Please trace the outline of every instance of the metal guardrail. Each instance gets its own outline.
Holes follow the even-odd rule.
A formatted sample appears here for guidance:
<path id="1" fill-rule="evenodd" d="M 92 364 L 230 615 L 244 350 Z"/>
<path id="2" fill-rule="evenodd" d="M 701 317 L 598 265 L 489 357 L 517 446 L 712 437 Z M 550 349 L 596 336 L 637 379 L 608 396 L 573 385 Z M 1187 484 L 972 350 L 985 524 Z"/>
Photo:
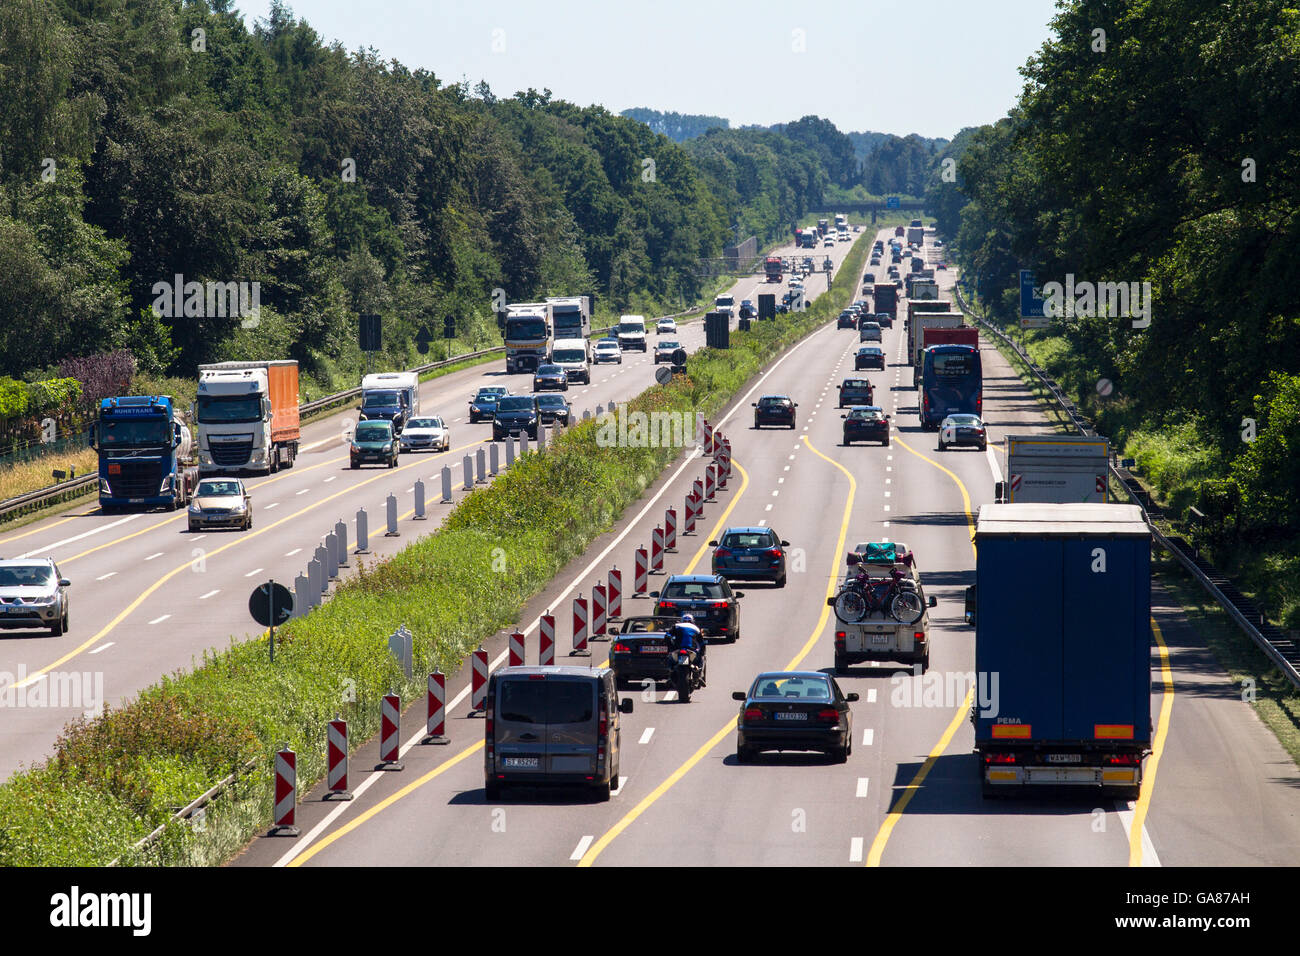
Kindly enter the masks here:
<path id="1" fill-rule="evenodd" d="M 1300 647 L 1278 628 L 1268 623 L 1262 611 L 1237 591 L 1236 587 L 1182 538 L 1162 534 L 1153 518 L 1164 518 L 1164 513 L 1127 469 L 1119 467 L 1112 461 L 1108 466 L 1110 475 L 1122 485 L 1140 509 L 1157 543 L 1177 559 L 1210 596 L 1221 606 L 1234 622 L 1264 653 L 1295 687 L 1300 688 Z M 1015 351 L 1061 406 L 1073 427 L 1086 436 L 1097 435 L 1091 423 L 1079 413 L 1077 406 L 1047 374 L 1034 363 L 1025 350 L 968 305 L 963 298 L 959 287 L 954 286 L 954 293 L 959 307 Z"/>
<path id="2" fill-rule="evenodd" d="M 92 473 L 18 496 L 0 502 L 0 522 L 37 510 L 82 494 L 86 488 L 95 484 L 99 475 Z M 304 403 L 299 406 L 300 417 L 337 405 L 344 404 L 360 395 L 361 388 L 357 387 Z M 497 346 L 422 365 L 409 370 L 420 374 L 470 359 L 505 352 L 504 346 Z M 677 319 L 701 311 L 701 307 L 696 306 L 683 312 L 661 317 Z M 616 326 L 592 330 L 592 334 L 609 332 Z"/>

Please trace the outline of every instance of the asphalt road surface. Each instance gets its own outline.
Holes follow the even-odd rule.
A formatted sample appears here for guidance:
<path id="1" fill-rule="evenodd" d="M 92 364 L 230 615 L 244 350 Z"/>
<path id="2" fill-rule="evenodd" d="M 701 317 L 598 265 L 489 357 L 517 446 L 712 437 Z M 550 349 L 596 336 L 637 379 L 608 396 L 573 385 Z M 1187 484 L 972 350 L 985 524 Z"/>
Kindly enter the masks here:
<path id="1" fill-rule="evenodd" d="M 867 373 L 894 424 L 891 446 L 842 446 L 835 387 L 852 369 L 858 335 L 830 323 L 777 359 L 736 399 L 721 426 L 732 442 L 736 475 L 665 564 L 667 574 L 709 569 L 708 541 L 729 525 L 767 524 L 791 542 L 787 587 L 741 583 L 741 640 L 709 650 L 709 684 L 684 705 L 663 693 L 630 692 L 636 710 L 623 718 L 620 786 L 605 805 L 576 790 L 519 789 L 490 805 L 483 797 L 482 719 L 468 716 L 467 671 L 448 678 L 450 746 L 420 746 L 422 706 L 407 711 L 403 773 L 369 773 L 378 756 L 373 740 L 352 757 L 354 802 L 323 804 L 320 791 L 301 796 L 297 839 L 257 838 L 234 865 L 385 866 L 656 865 L 1276 865 L 1300 860 L 1300 773 L 1273 737 L 1237 697 L 1193 630 L 1157 591 L 1152 597 L 1159 642 L 1152 649 L 1152 712 L 1158 733 L 1141 799 L 1120 803 L 1091 796 L 986 801 L 981 798 L 967 717 L 974 632 L 962 623 L 963 589 L 973 581 L 972 519 L 980 504 L 991 501 L 1003 436 L 1047 426 L 1035 402 L 994 347 L 982 345 L 990 449 L 937 452 L 937 435 L 920 431 L 900 321 L 885 333 L 887 371 Z M 924 679 L 892 665 L 857 666 L 837 681 L 862 699 L 853 705 L 853 751 L 846 765 L 832 764 L 817 755 L 769 754 L 741 767 L 735 760 L 735 690 L 745 689 L 761 669 L 831 669 L 833 614 L 825 604 L 854 542 L 886 538 L 904 542 L 917 554 L 927 593 L 939 599 L 931 613 L 931 672 Z M 548 607 L 561 608 L 614 564 L 627 570 L 669 505 L 678 509 L 705 462 L 689 449 L 608 534 L 572 563 L 520 616 L 528 628 L 527 663 L 536 662 L 536 616 Z M 749 403 L 768 393 L 786 393 L 799 403 L 797 428 L 753 430 Z M 566 663 L 571 631 L 559 614 L 557 663 Z M 504 663 L 504 636 L 487 645 L 494 668 Z M 624 614 L 646 613 L 650 601 L 624 597 Z M 600 664 L 609 645 L 595 642 L 592 663 Z M 941 288 L 951 289 L 953 272 L 939 272 Z"/>
<path id="2" fill-rule="evenodd" d="M 15 701 L 26 705 L 5 707 L 0 742 L 0 779 L 49 755 L 64 724 L 104 701 L 115 707 L 178 668 L 189 668 L 209 650 L 259 633 L 246 606 L 253 588 L 272 578 L 290 587 L 338 520 L 348 523 L 349 544 L 356 546 L 355 514 L 367 510 L 371 559 L 395 553 L 413 538 L 435 530 L 451 506 L 440 504 L 442 466 L 453 468 L 454 501 L 461 498 L 462 458 L 491 443 L 491 423 L 468 424 L 468 402 L 480 386 L 503 383 L 517 393 L 531 391 L 531 376 L 506 374 L 504 356 L 491 362 L 430 380 L 421 386 L 422 414 L 443 416 L 451 426 L 451 451 L 402 455 L 396 470 L 373 465 L 350 471 L 345 425 L 356 421 L 352 408 L 304 427 L 296 466 L 270 477 L 249 477 L 254 519 L 252 530 L 189 534 L 185 511 L 103 515 L 96 504 L 82 502 L 40 521 L 0 535 L 0 557 L 53 557 L 70 581 L 70 630 L 58 639 L 43 631 L 0 631 L 0 683 L 16 684 Z M 625 353 L 622 365 L 593 365 L 591 386 L 572 386 L 565 394 L 577 413 L 631 398 L 655 382 L 652 351 Z M 737 302 L 779 288 L 760 275 L 745 277 L 730 288 Z M 703 323 L 679 323 L 679 339 L 690 352 L 704 345 Z M 385 501 L 391 493 L 398 500 L 400 538 L 384 538 Z M 428 521 L 412 522 L 415 480 L 425 480 Z M 818 263 L 828 254 L 838 266 L 851 246 L 845 243 L 815 253 Z M 809 300 L 825 292 L 828 280 L 821 272 L 806 282 Z M 773 254 L 794 255 L 799 251 L 789 244 Z"/>

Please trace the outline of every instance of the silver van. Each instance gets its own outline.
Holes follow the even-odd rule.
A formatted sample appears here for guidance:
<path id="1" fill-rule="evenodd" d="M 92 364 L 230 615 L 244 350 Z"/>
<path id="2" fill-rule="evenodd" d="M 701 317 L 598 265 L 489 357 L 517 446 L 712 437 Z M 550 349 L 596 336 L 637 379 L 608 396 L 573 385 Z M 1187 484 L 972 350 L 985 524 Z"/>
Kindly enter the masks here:
<path id="1" fill-rule="evenodd" d="M 614 670 L 566 666 L 524 666 L 503 668 L 489 676 L 485 717 L 485 794 L 488 802 L 499 799 L 506 784 L 565 784 L 591 787 L 599 801 L 607 801 L 618 784 L 621 750 L 621 714 L 633 712 L 632 698 L 617 701 Z"/>

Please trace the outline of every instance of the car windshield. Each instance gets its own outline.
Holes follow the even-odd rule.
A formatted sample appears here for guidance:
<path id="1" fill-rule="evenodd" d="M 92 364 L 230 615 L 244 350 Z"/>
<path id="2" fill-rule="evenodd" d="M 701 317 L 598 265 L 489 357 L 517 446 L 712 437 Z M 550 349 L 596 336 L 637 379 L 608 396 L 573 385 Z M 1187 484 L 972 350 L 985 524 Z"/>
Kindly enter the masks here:
<path id="1" fill-rule="evenodd" d="M 644 325 L 639 322 L 622 322 L 619 326 L 620 333 L 644 333 Z"/>
<path id="2" fill-rule="evenodd" d="M 679 581 L 668 583 L 662 591 L 661 597 L 669 599 L 724 599 L 722 587 L 719 583 L 710 581 L 698 582 Z"/>
<path id="3" fill-rule="evenodd" d="M 829 682 L 825 677 L 795 676 L 788 676 L 780 674 L 763 674 L 757 678 L 750 692 L 751 698 L 784 699 L 789 698 L 826 701 L 832 698 Z"/>
<path id="4" fill-rule="evenodd" d="M 857 421 L 882 421 L 884 417 L 883 411 L 876 408 L 853 408 L 848 414 L 848 418 Z"/>
<path id="5" fill-rule="evenodd" d="M 773 543 L 770 532 L 734 532 L 726 535 L 721 542 L 723 547 L 734 549 L 744 549 L 770 547 Z"/>
<path id="6" fill-rule="evenodd" d="M 363 407 L 391 407 L 400 404 L 399 400 L 398 393 L 394 391 L 379 391 L 377 392 L 367 392 L 363 397 Z"/>
<path id="7" fill-rule="evenodd" d="M 970 426 L 979 426 L 980 420 L 977 416 L 971 415 L 952 415 L 948 420 L 955 425 Z"/>
<path id="8" fill-rule="evenodd" d="M 529 410 L 534 407 L 534 399 L 529 396 L 512 396 L 501 399 L 498 403 L 498 411 L 514 411 Z"/>
<path id="9" fill-rule="evenodd" d="M 552 365 L 542 365 L 538 367 L 537 372 L 538 375 L 553 375 L 558 376 L 564 374 L 564 370 L 559 367 L 559 366 L 551 364 Z"/>
<path id="10" fill-rule="evenodd" d="M 610 340 L 600 340 L 596 346 L 597 350 L 606 351 L 616 351 L 619 347 L 616 341 Z"/>
<path id="11" fill-rule="evenodd" d="M 759 403 L 761 407 L 788 407 L 792 402 L 789 398 L 781 396 L 766 396 L 761 398 Z"/>
<path id="12" fill-rule="evenodd" d="M 421 418 L 412 420 L 408 423 L 407 429 L 424 429 L 443 428 L 442 421 L 437 418 Z"/>
<path id="13" fill-rule="evenodd" d="M 572 349 L 568 350 L 558 350 L 553 353 L 553 361 L 572 364 L 585 362 L 586 356 L 583 350 L 577 349 Z"/>
<path id="14" fill-rule="evenodd" d="M 842 389 L 870 389 L 871 387 L 869 382 L 865 380 L 847 380 L 843 382 Z"/>
<path id="15" fill-rule="evenodd" d="M 667 350 L 671 349 L 674 350 L 680 347 L 679 341 L 673 340 L 665 341 L 661 340 L 657 346 L 662 350 Z"/>
<path id="16" fill-rule="evenodd" d="M 567 407 L 567 403 L 563 396 L 551 394 L 549 395 L 541 395 L 537 397 L 537 405 L 547 407 Z"/>
<path id="17" fill-rule="evenodd" d="M 868 355 L 874 355 L 881 354 L 881 348 L 868 346 L 859 349 L 859 354 Z"/>
<path id="18" fill-rule="evenodd" d="M 497 705 L 498 719 L 504 722 L 538 724 L 580 723 L 590 721 L 593 717 L 595 698 L 592 684 L 586 681 L 514 679 L 503 681 L 500 686 Z"/>
<path id="19" fill-rule="evenodd" d="M 388 423 L 377 422 L 373 423 L 359 423 L 355 432 L 355 440 L 360 441 L 386 441 L 390 439 L 392 434 L 391 427 Z"/>
<path id="20" fill-rule="evenodd" d="M 230 480 L 202 480 L 199 484 L 194 495 L 201 497 L 238 495 L 242 492 L 237 481 Z"/>
<path id="21" fill-rule="evenodd" d="M 50 565 L 0 566 L 0 588 L 43 586 L 54 583 L 54 572 Z"/>
<path id="22" fill-rule="evenodd" d="M 505 388 L 486 388 L 480 390 L 476 395 L 474 401 L 495 400 L 505 393 Z"/>

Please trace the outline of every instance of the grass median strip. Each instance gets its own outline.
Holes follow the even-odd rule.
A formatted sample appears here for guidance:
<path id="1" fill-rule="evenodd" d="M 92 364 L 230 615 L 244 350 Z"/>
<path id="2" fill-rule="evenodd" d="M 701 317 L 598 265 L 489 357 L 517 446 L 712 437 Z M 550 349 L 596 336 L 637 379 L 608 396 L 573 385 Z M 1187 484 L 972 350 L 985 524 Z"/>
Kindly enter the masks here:
<path id="1" fill-rule="evenodd" d="M 115 711 L 67 725 L 47 763 L 15 774 L 0 790 L 0 865 L 101 865 L 119 857 L 123 864 L 189 864 L 219 862 L 270 821 L 271 754 L 285 744 L 298 752 L 298 784 L 304 793 L 325 774 L 325 723 L 337 716 L 349 720 L 351 740 L 362 742 L 378 731 L 380 696 L 395 690 L 408 700 L 423 693 L 423 675 L 435 668 L 452 673 L 471 649 L 515 622 L 520 609 L 595 538 L 607 530 L 682 450 L 635 440 L 602 441 L 597 421 L 567 429 L 544 454 L 529 454 L 484 488 L 463 497 L 440 528 L 390 559 L 366 565 L 323 606 L 279 628 L 274 666 L 263 641 L 253 640 L 205 653 L 192 670 L 168 676 Z M 771 358 L 832 317 L 852 298 L 866 248 L 858 242 L 826 295 L 805 312 L 755 324 L 748 333 L 733 333 L 729 351 L 705 349 L 690 358 L 687 374 L 643 392 L 624 406 L 627 412 L 676 414 L 692 425 L 697 411 L 711 417 Z M 195 797 L 252 759 L 259 769 L 238 777 L 198 825 L 174 824 L 141 854 L 131 847 Z M 407 680 L 387 648 L 387 636 L 404 624 L 414 633 L 414 679 Z"/>

